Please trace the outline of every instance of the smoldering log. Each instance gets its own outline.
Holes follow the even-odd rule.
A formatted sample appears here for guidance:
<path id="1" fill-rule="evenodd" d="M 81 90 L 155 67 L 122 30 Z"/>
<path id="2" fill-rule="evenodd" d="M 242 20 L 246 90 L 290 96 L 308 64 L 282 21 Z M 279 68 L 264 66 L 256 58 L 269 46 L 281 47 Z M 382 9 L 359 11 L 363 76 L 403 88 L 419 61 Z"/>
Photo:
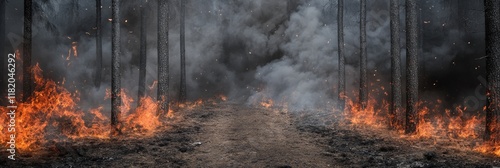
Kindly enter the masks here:
<path id="1" fill-rule="evenodd" d="M 121 59 L 120 52 L 120 12 L 119 8 L 120 0 L 112 0 L 112 67 L 111 71 L 112 75 L 111 101 L 112 105 L 111 114 L 111 121 L 112 131 L 116 131 L 113 133 L 120 133 L 119 126 L 119 116 L 121 112 L 120 110 L 121 102 L 121 86 L 120 57 Z"/>
<path id="2" fill-rule="evenodd" d="M 361 0 L 360 7 L 360 81 L 359 100 L 360 106 L 363 110 L 366 107 L 368 98 L 367 81 L 367 53 L 366 32 L 366 0 Z"/>
<path id="3" fill-rule="evenodd" d="M 339 72 L 338 79 L 339 83 L 338 84 L 338 94 L 339 98 L 340 110 L 343 111 L 345 106 L 345 66 L 344 45 L 344 34 L 343 30 L 344 28 L 343 19 L 344 9 L 343 2 L 345 0 L 338 0 L 338 14 L 337 19 L 338 29 L 337 34 L 338 32 L 338 48 Z"/>
<path id="4" fill-rule="evenodd" d="M 101 25 L 102 19 L 101 9 L 102 3 L 101 5 L 101 0 L 96 0 L 96 59 L 95 76 L 94 83 L 95 87 L 99 87 L 101 83 L 102 71 L 102 24 Z"/>
<path id="5" fill-rule="evenodd" d="M 147 43 L 146 24 L 146 20 L 147 18 L 145 13 L 146 11 L 147 2 L 143 2 L 143 3 L 140 9 L 140 20 L 141 18 L 140 25 L 140 49 L 139 53 L 140 57 L 139 74 L 139 82 L 138 97 L 139 102 L 138 106 L 140 106 L 140 100 L 146 96 L 146 75 L 147 55 L 147 50 L 146 52 L 147 47 Z"/>
<path id="6" fill-rule="evenodd" d="M 487 98 L 486 111 L 486 126 L 484 138 L 486 140 L 498 141 L 500 139 L 499 134 L 498 121 L 500 114 L 499 108 L 500 96 L 500 1 L 494 0 L 485 0 L 484 2 L 485 12 L 486 56 L 487 93 L 486 94 Z"/>
<path id="7" fill-rule="evenodd" d="M 168 36 L 168 32 L 169 24 L 168 26 L 169 10 L 169 4 L 168 0 L 158 0 L 158 42 L 157 40 L 158 46 L 158 91 L 157 98 L 160 103 L 158 109 L 159 115 L 166 114 L 169 109 L 168 93 L 169 85 L 169 67 Z"/>
<path id="8" fill-rule="evenodd" d="M 181 65 L 180 86 L 180 96 L 179 101 L 181 102 L 185 102 L 187 97 L 186 78 L 185 55 L 186 57 L 185 50 L 185 2 L 184 0 L 180 0 L 180 48 L 180 61 Z"/>
<path id="9" fill-rule="evenodd" d="M 401 60 L 400 55 L 401 57 L 400 44 L 400 23 L 399 18 L 400 20 L 399 7 L 399 0 L 390 0 L 390 16 L 391 46 L 391 96 L 392 102 L 390 108 L 389 118 L 389 122 L 390 127 L 394 128 L 398 123 L 397 115 L 398 115 L 402 108 L 402 100 L 401 77 Z"/>
<path id="10" fill-rule="evenodd" d="M 406 108 L 406 120 L 405 133 L 410 134 L 416 132 L 418 121 L 418 59 L 418 34 L 419 30 L 418 25 L 417 11 L 418 9 L 417 4 L 417 0 L 406 0 L 406 49 L 407 53 L 406 64 L 407 69 L 406 72 L 406 99 L 407 103 Z"/>
<path id="11" fill-rule="evenodd" d="M 32 44 L 32 31 L 33 5 L 33 1 L 31 0 L 25 0 L 24 3 L 24 39 L 22 56 L 23 60 L 23 94 L 22 99 L 24 102 L 28 101 L 28 100 L 32 93 L 32 79 L 31 66 Z"/>

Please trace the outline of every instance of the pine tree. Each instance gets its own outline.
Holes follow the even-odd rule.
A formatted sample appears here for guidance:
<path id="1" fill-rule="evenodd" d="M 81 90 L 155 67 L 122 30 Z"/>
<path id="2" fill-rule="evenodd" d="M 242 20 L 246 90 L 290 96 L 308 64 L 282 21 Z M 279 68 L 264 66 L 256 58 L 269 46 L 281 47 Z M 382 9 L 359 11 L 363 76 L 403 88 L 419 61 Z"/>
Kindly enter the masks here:
<path id="1" fill-rule="evenodd" d="M 368 93 L 367 86 L 367 57 L 366 36 L 366 0 L 361 0 L 360 13 L 360 83 L 359 98 L 360 108 L 365 109 L 367 102 Z"/>
<path id="2" fill-rule="evenodd" d="M 33 1 L 31 0 L 24 0 L 24 39 L 22 56 L 23 60 L 23 95 L 22 99 L 25 103 L 29 98 L 32 94 L 32 79 L 31 66 L 32 44 L 32 29 L 33 23 L 32 25 L 33 11 Z"/>
<path id="3" fill-rule="evenodd" d="M 95 87 L 99 87 L 101 82 L 102 70 L 102 26 L 101 22 L 102 18 L 101 9 L 102 3 L 101 5 L 101 0 L 96 0 L 96 63 L 95 76 L 94 83 Z"/>
<path id="4" fill-rule="evenodd" d="M 406 48 L 407 54 L 406 65 L 407 69 L 406 74 L 406 99 L 407 103 L 406 112 L 406 122 L 405 133 L 411 134 L 416 132 L 418 121 L 418 57 L 418 34 L 419 28 L 418 30 L 417 0 L 406 0 Z"/>
<path id="5" fill-rule="evenodd" d="M 6 23 L 5 11 L 6 9 L 6 0 L 0 0 L 0 36 L 2 37 L 6 37 L 5 29 Z M 5 42 L 6 38 L 2 38 L 4 39 L 0 39 L 0 55 L 4 56 L 6 53 Z M 5 75 L 1 75 L 0 78 L 0 85 L 2 86 L 6 86 L 6 77 Z M 0 66 L 2 67 L 6 67 L 6 59 L 0 59 Z M 6 68 L 0 68 L 0 74 L 6 74 Z M 6 89 L 2 89 L 1 91 L 0 89 L 0 95 L 5 95 Z M 0 100 L 0 106 L 4 106 L 4 100 Z"/>
<path id="6" fill-rule="evenodd" d="M 399 0 L 390 0 L 390 16 L 391 22 L 390 20 L 391 42 L 391 89 L 392 95 L 391 93 L 392 102 L 390 112 L 390 125 L 393 129 L 398 123 L 397 116 L 402 108 L 402 100 L 401 77 L 401 62 L 400 58 L 401 54 L 400 47 L 400 27 L 399 16 L 400 18 L 399 9 Z"/>
<path id="7" fill-rule="evenodd" d="M 120 0 L 112 0 L 112 70 L 111 68 L 112 74 L 111 99 L 112 106 L 111 113 L 111 119 L 112 133 L 115 134 L 120 133 L 119 119 L 121 102 L 121 79 L 120 64 L 121 60 L 120 51 L 120 10 L 119 8 Z"/>
<path id="8" fill-rule="evenodd" d="M 487 86 L 486 124 L 485 137 L 484 135 L 485 140 L 499 141 L 499 135 L 498 120 L 500 115 L 499 111 L 500 93 L 500 8 L 500 1 L 496 0 L 484 0 L 485 14 L 485 20 L 486 28 L 485 32 L 486 42 L 486 60 Z"/>
<path id="9" fill-rule="evenodd" d="M 185 0 L 180 0 L 181 9 L 180 11 L 181 15 L 180 20 L 180 45 L 181 73 L 180 93 L 180 96 L 179 101 L 182 103 L 186 101 L 187 96 L 186 79 L 185 50 Z"/>
<path id="10" fill-rule="evenodd" d="M 168 32 L 169 24 L 168 26 L 169 10 L 169 4 L 168 0 L 158 0 L 158 91 L 157 95 L 158 97 L 158 101 L 160 102 L 158 110 L 159 115 L 168 113 L 169 107 L 168 95 L 169 85 L 169 63 L 168 40 Z"/>
<path id="11" fill-rule="evenodd" d="M 146 93 L 146 76 L 147 56 L 147 44 L 146 23 L 146 19 L 147 19 L 146 15 L 146 11 L 147 1 L 142 4 L 142 5 L 140 9 L 140 19 L 141 17 L 140 26 L 140 65 L 139 70 L 140 68 L 139 77 L 139 88 L 138 92 L 139 102 L 140 104 L 140 100 L 145 97 Z"/>
<path id="12" fill-rule="evenodd" d="M 345 66 L 344 45 L 344 35 L 343 28 L 344 30 L 343 19 L 344 8 L 343 6 L 344 0 L 338 0 L 338 14 L 337 18 L 338 28 L 338 47 L 339 67 L 339 73 L 338 78 L 339 76 L 338 92 L 339 96 L 340 110 L 343 111 L 345 106 Z"/>

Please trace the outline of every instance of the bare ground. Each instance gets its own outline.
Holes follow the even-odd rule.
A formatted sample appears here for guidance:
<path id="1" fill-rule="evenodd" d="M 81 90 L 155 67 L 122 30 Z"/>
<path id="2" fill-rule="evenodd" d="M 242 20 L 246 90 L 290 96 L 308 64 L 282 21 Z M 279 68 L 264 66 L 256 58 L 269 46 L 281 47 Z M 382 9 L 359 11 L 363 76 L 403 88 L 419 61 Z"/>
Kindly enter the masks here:
<path id="1" fill-rule="evenodd" d="M 160 132 L 151 137 L 139 138 L 129 138 L 125 135 L 120 138 L 109 140 L 94 140 L 90 139 L 77 142 L 55 143 L 47 145 L 47 150 L 41 154 L 24 154 L 15 161 L 7 161 L 4 153 L 1 154 L 0 167 L 284 167 L 442 167 L 487 167 L 500 166 L 500 161 L 498 157 L 480 154 L 467 149 L 462 149 L 461 142 L 428 140 L 409 140 L 402 138 L 397 134 L 387 130 L 363 128 L 328 121 L 326 125 L 317 123 L 325 123 L 324 119 L 328 118 L 328 114 L 312 113 L 297 113 L 291 114 L 278 110 L 272 110 L 261 108 L 254 108 L 242 105 L 229 103 L 220 104 L 206 104 L 202 106 L 178 112 L 178 119 L 172 122 Z M 462 147 L 467 148 L 467 144 Z"/>

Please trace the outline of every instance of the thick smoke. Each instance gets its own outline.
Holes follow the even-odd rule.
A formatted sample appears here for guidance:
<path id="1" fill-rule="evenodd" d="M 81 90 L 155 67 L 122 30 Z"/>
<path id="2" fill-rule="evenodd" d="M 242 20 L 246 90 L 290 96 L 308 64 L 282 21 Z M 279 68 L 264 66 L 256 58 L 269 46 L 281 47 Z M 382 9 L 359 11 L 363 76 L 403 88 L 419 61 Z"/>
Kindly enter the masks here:
<path id="1" fill-rule="evenodd" d="M 336 19 L 337 1 L 327 0 L 308 1 L 304 0 L 273 1 L 259 0 L 236 0 L 232 1 L 204 0 L 189 0 L 186 5 L 186 58 L 188 99 L 208 98 L 222 94 L 229 96 L 230 100 L 253 105 L 271 98 L 278 104 L 285 105 L 293 111 L 334 106 L 336 101 L 338 63 L 337 50 L 337 23 Z M 450 104 L 463 104 L 463 98 L 472 94 L 480 82 L 477 77 L 484 74 L 484 42 L 483 24 L 482 2 L 440 1 L 421 1 L 422 50 L 421 57 L 421 98 L 432 101 L 439 98 Z M 110 1 L 103 1 L 103 54 L 104 66 L 102 87 L 96 88 L 92 85 L 95 59 L 95 1 L 77 1 L 49 0 L 38 9 L 37 14 L 41 16 L 35 21 L 37 33 L 34 37 L 33 60 L 39 63 L 46 76 L 57 81 L 65 81 L 65 86 L 73 91 L 79 90 L 82 108 L 101 106 L 109 109 L 110 100 L 104 100 L 105 90 L 110 88 L 111 42 Z M 368 63 L 370 97 L 389 100 L 390 88 L 390 59 L 389 0 L 368 1 L 367 9 Z M 139 1 L 122 1 L 122 85 L 132 97 L 136 97 L 138 87 L 139 45 Z M 345 1 L 345 37 L 347 90 L 350 97 L 356 99 L 359 83 L 359 1 Z M 180 74 L 178 1 L 170 0 L 170 22 L 169 41 L 171 80 L 170 95 L 175 101 L 178 96 Z M 156 79 L 157 65 L 156 41 L 157 9 L 156 1 L 148 1 L 148 40 L 147 85 L 152 85 Z M 8 1 L 7 32 L 22 35 L 22 1 Z M 401 11 L 403 66 L 405 61 L 404 10 L 402 6 Z M 66 60 L 73 41 L 78 43 L 78 56 Z M 149 92 L 150 97 L 156 97 L 156 88 Z"/>

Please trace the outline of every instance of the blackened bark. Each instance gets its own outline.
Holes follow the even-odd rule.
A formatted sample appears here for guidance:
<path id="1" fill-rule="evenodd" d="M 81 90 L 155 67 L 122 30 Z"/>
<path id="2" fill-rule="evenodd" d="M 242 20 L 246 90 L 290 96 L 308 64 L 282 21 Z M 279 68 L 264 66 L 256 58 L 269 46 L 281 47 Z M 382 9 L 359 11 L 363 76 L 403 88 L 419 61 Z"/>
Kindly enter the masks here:
<path id="1" fill-rule="evenodd" d="M 343 16 L 344 8 L 343 6 L 344 0 L 338 0 L 338 15 L 337 19 L 338 27 L 338 47 L 339 67 L 339 76 L 338 74 L 339 79 L 338 90 L 339 98 L 340 110 L 343 111 L 345 106 L 345 66 L 344 45 L 344 33 L 343 31 L 344 27 L 343 22 Z"/>
<path id="2" fill-rule="evenodd" d="M 102 35 L 101 37 L 102 31 L 102 27 L 101 23 L 102 19 L 101 8 L 101 0 L 96 0 L 96 63 L 95 76 L 94 83 L 95 87 L 99 87 L 101 82 L 102 72 Z"/>
<path id="3" fill-rule="evenodd" d="M 158 0 L 158 92 L 157 94 L 159 103 L 158 111 L 158 115 L 167 114 L 169 109 L 168 93 L 169 87 L 169 67 L 168 36 L 168 32 L 169 24 L 168 26 L 169 11 L 169 7 L 168 0 Z"/>
<path id="4" fill-rule="evenodd" d="M 485 8 L 486 48 L 486 60 L 487 86 L 487 98 L 486 121 L 485 140 L 489 140 L 498 141 L 499 137 L 498 130 L 499 132 L 498 123 L 499 116 L 500 88 L 500 8 L 500 1 L 496 0 L 485 0 L 484 3 Z"/>
<path id="5" fill-rule="evenodd" d="M 406 96 L 407 100 L 406 115 L 406 122 L 405 133 L 410 134 L 416 132 L 418 121 L 418 51 L 418 25 L 417 4 L 417 0 L 406 0 L 406 36 L 407 60 L 406 64 L 407 68 L 406 74 L 407 78 L 406 85 Z"/>
<path id="6" fill-rule="evenodd" d="M 112 130 L 113 134 L 120 133 L 119 119 L 121 102 L 121 82 L 120 61 L 121 63 L 120 56 L 120 12 L 119 8 L 120 0 L 112 0 L 112 76 L 111 101 L 112 105 L 111 114 L 111 122 Z"/>
<path id="7" fill-rule="evenodd" d="M 185 0 L 180 0 L 180 4 L 181 8 L 180 13 L 181 13 L 180 22 L 180 51 L 181 73 L 180 92 L 180 96 L 179 100 L 181 103 L 185 102 L 187 97 L 186 78 L 185 56 Z"/>
<path id="8" fill-rule="evenodd" d="M 6 75 L 3 75 L 7 72 L 5 55 L 6 51 L 5 44 L 6 38 L 1 38 L 0 41 L 0 54 L 2 57 L 2 59 L 0 59 L 0 67 L 1 65 L 0 72 L 0 81 L 0 85 L 3 86 L 7 86 L 6 83 Z M 5 29 L 6 25 L 5 8 L 6 10 L 6 0 L 0 0 L 0 37 L 6 37 Z M 6 91 L 6 89 L 1 89 L 0 91 L 0 95 L 5 95 Z M 4 100 L 0 100 L 0 106 L 4 106 L 5 105 Z"/>
<path id="9" fill-rule="evenodd" d="M 138 98 L 139 101 L 138 106 L 140 106 L 140 100 L 145 97 L 146 93 L 146 76 L 147 56 L 147 50 L 146 52 L 147 47 L 147 43 L 146 24 L 146 13 L 145 15 L 147 3 L 145 1 L 140 9 L 141 22 L 140 23 L 140 52 L 139 83 Z"/>
<path id="10" fill-rule="evenodd" d="M 360 83 L 359 98 L 360 108 L 365 109 L 367 102 L 368 93 L 367 86 L 367 58 L 366 37 L 366 0 L 361 0 L 360 13 Z"/>
<path id="11" fill-rule="evenodd" d="M 24 36 L 23 51 L 22 55 L 23 61 L 23 95 L 22 99 L 24 102 L 28 101 L 28 100 L 32 93 L 32 79 L 31 66 L 32 44 L 32 25 L 33 11 L 32 0 L 25 0 L 24 3 Z"/>
<path id="12" fill-rule="evenodd" d="M 400 112 L 402 108 L 402 100 L 401 77 L 401 62 L 400 55 L 401 57 L 400 44 L 400 24 L 399 17 L 400 19 L 399 8 L 399 0 L 390 0 L 390 16 L 391 22 L 390 20 L 391 42 L 391 93 L 392 103 L 390 107 L 390 111 L 389 116 L 390 122 L 389 124 L 391 128 L 395 128 L 399 122 L 397 117 Z"/>

